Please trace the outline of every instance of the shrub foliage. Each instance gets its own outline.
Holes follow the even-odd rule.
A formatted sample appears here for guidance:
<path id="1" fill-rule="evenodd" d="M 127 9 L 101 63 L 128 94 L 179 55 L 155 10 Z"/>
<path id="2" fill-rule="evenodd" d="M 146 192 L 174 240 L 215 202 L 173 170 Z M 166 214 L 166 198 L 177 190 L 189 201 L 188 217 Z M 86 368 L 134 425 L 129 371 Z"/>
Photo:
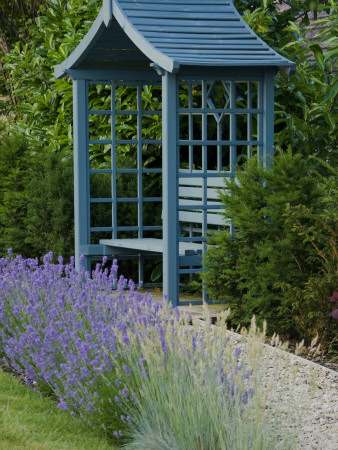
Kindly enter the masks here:
<path id="1" fill-rule="evenodd" d="M 236 179 L 226 180 L 226 189 L 220 193 L 225 209 L 225 218 L 231 218 L 235 227 L 234 236 L 225 230 L 210 237 L 210 243 L 217 245 L 209 247 L 206 258 L 207 271 L 204 276 L 211 298 L 225 301 L 231 305 L 233 323 L 247 323 L 254 313 L 260 320 L 267 319 L 271 328 L 278 332 L 310 337 L 318 332 L 325 343 L 334 337 L 336 325 L 330 314 L 330 306 L 327 301 L 338 282 L 336 241 L 337 237 L 337 190 L 335 186 L 337 179 L 335 175 L 325 177 L 316 170 L 314 160 L 287 152 L 277 155 L 269 170 L 260 166 L 255 158 L 248 161 L 237 173 Z"/>
<path id="2" fill-rule="evenodd" d="M 21 134 L 14 134 L 0 139 L 0 149 L 2 157 L 2 163 L 0 167 L 0 252 L 5 255 L 8 248 L 12 248 L 14 253 L 20 253 L 27 257 L 32 255 L 42 257 L 51 248 L 57 254 L 64 254 L 68 259 L 73 253 L 73 174 L 72 163 L 70 159 L 65 159 L 53 152 L 35 153 L 30 150 L 26 139 Z"/>
<path id="3" fill-rule="evenodd" d="M 0 139 L 1 166 L 0 203 L 0 253 L 9 247 L 25 256 L 41 256 L 51 250 L 67 257 L 73 252 L 72 237 L 73 232 L 71 156 L 72 152 L 72 86 L 68 77 L 56 81 L 52 70 L 74 50 L 93 22 L 102 4 L 102 0 L 53 0 L 15 1 L 12 8 L 6 0 L 0 0 L 0 20 L 4 26 L 0 33 L 0 94 L 6 98 L 0 105 L 1 113 L 7 116 L 6 126 L 11 129 L 12 136 Z M 278 325 L 278 330 L 312 333 L 309 329 L 320 330 L 329 338 L 331 331 L 325 332 L 326 298 L 335 290 L 334 247 L 336 193 L 328 181 L 311 172 L 308 163 L 294 156 L 294 167 L 287 155 L 272 170 L 271 176 L 256 167 L 254 162 L 237 176 L 243 178 L 241 187 L 233 185 L 229 188 L 239 205 L 228 196 L 224 200 L 235 219 L 237 229 L 235 239 L 223 233 L 214 238 L 220 246 L 206 257 L 210 273 L 205 277 L 214 298 L 227 297 L 233 304 L 233 320 L 248 322 L 252 312 L 269 318 L 272 326 Z M 338 5 L 332 0 L 287 0 L 283 2 L 272 0 L 235 0 L 235 5 L 250 27 L 274 49 L 298 64 L 296 74 L 290 76 L 283 73 L 277 74 L 275 88 L 275 135 L 277 144 L 284 150 L 289 146 L 302 155 L 317 155 L 334 166 L 337 162 L 337 47 L 336 32 L 338 17 Z M 91 106 L 109 104 L 110 99 L 105 88 L 99 87 L 89 98 Z M 102 168 L 110 162 L 105 147 L 91 155 L 92 163 Z M 126 122 L 117 123 L 117 132 L 122 140 L 135 131 L 126 118 Z M 135 101 L 127 90 L 121 89 L 116 99 L 127 107 Z M 161 129 L 159 122 L 154 125 L 150 122 L 145 128 L 144 135 L 160 137 Z M 319 20 L 316 25 L 318 30 L 315 41 L 308 39 L 307 30 L 311 20 Z M 157 110 L 156 95 L 150 90 L 143 95 L 143 100 Z M 99 123 L 91 122 L 90 127 L 103 134 L 108 125 L 101 118 Z M 155 177 L 148 186 L 152 193 L 161 189 L 160 180 Z M 126 160 L 132 156 L 127 145 L 118 156 Z M 147 166 L 160 155 L 145 154 Z M 127 209 L 121 212 L 131 221 L 133 210 Z M 107 211 L 100 210 L 97 215 L 107 216 Z M 328 17 L 320 16 L 321 11 L 329 12 Z M 290 7 L 280 10 L 279 3 Z M 98 192 L 105 187 L 95 184 Z"/>

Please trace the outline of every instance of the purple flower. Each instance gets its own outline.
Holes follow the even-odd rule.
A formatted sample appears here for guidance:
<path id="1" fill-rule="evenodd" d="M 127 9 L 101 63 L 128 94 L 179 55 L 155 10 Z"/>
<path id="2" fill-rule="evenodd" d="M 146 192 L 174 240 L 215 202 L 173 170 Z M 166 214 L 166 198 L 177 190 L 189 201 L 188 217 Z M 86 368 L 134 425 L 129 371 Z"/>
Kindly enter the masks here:
<path id="1" fill-rule="evenodd" d="M 74 258 L 66 265 L 60 256 L 56 265 L 51 263 L 54 254 L 50 253 L 44 257 L 44 264 L 39 266 L 37 260 L 30 259 L 25 260 L 20 256 L 0 259 L 0 339 L 7 358 L 7 364 L 24 375 L 27 384 L 37 383 L 54 393 L 59 399 L 60 406 L 67 409 L 74 408 L 83 413 L 90 408 L 96 410 L 82 388 L 86 386 L 102 400 L 97 384 L 98 377 L 112 371 L 113 365 L 109 354 L 117 354 L 117 333 L 122 332 L 125 337 L 124 345 L 128 348 L 129 342 L 126 331 L 139 323 L 144 325 L 145 329 L 156 321 L 155 317 L 160 310 L 159 306 L 154 307 L 151 296 L 144 297 L 134 291 L 132 282 L 127 298 L 123 290 L 124 280 L 118 291 L 113 291 L 115 281 L 117 277 L 117 260 L 113 261 L 110 271 L 99 267 L 91 279 L 81 266 L 78 272 L 74 270 Z M 115 394 L 119 382 L 111 383 L 107 377 L 103 384 Z M 127 376 L 131 375 L 131 369 L 125 364 L 124 371 Z"/>
<path id="2" fill-rule="evenodd" d="M 332 297 L 329 298 L 329 301 L 333 302 L 337 302 L 338 304 L 338 291 L 334 291 Z"/>
<path id="3" fill-rule="evenodd" d="M 127 376 L 131 376 L 131 370 L 128 366 L 124 364 L 123 367 L 123 369 L 125 373 Z"/>
<path id="4" fill-rule="evenodd" d="M 66 402 L 64 401 L 60 401 L 62 402 L 59 402 L 57 406 L 61 409 L 64 410 L 68 410 L 69 408 Z"/>
<path id="5" fill-rule="evenodd" d="M 338 305 L 338 291 L 334 291 L 332 297 L 329 298 L 329 301 L 332 302 L 336 303 L 337 307 Z M 332 317 L 337 320 L 338 320 L 338 309 L 334 309 L 332 312 Z"/>
<path id="6" fill-rule="evenodd" d="M 121 395 L 126 399 L 127 399 L 129 395 L 127 390 L 125 387 L 121 392 L 120 390 Z"/>

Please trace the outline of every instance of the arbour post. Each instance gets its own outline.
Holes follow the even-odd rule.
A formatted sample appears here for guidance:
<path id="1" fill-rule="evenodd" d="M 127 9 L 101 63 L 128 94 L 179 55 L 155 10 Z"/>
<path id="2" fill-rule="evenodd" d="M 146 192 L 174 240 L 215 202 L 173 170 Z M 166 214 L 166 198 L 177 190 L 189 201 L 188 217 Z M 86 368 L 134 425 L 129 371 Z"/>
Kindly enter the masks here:
<path id="1" fill-rule="evenodd" d="M 178 303 L 179 294 L 178 259 L 178 214 L 177 207 L 178 199 L 177 176 L 177 169 L 178 165 L 177 158 L 177 98 L 176 75 L 166 71 L 162 78 L 162 98 L 163 130 L 162 134 L 163 164 L 163 247 L 163 292 L 175 307 Z"/>
<path id="2" fill-rule="evenodd" d="M 274 153 L 274 77 L 276 73 L 275 68 L 265 68 L 264 72 L 263 95 L 263 153 L 263 165 L 269 167 L 271 162 L 271 158 Z"/>
<path id="3" fill-rule="evenodd" d="M 90 210 L 89 201 L 90 197 L 89 190 L 89 171 L 88 132 L 88 89 L 86 80 L 73 80 L 73 101 L 74 155 L 74 222 L 75 244 L 75 260 L 76 268 L 78 269 L 80 254 L 81 256 L 81 247 L 90 244 Z M 90 272 L 90 259 L 85 255 L 83 263 L 86 270 Z"/>

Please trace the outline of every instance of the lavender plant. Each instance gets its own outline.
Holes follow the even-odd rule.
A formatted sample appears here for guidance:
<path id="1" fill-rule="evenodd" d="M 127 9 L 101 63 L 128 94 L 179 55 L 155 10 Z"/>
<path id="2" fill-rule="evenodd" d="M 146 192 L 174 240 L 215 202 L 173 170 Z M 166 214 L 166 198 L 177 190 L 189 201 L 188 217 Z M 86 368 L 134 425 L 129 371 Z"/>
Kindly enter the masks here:
<path id="1" fill-rule="evenodd" d="M 141 340 L 136 338 L 135 333 L 128 332 L 132 350 L 125 355 L 124 362 L 133 368 L 133 383 L 138 386 L 133 405 L 128 398 L 121 397 L 121 402 L 125 411 L 125 419 L 130 425 L 126 431 L 129 442 L 123 447 L 129 450 L 182 449 L 192 450 L 227 449 L 237 450 L 250 449 L 292 449 L 293 441 L 292 433 L 283 431 L 287 420 L 282 425 L 278 414 L 266 408 L 266 398 L 262 392 L 262 381 L 265 368 L 261 363 L 263 335 L 258 333 L 256 329 L 251 333 L 247 348 L 229 333 L 226 326 L 226 320 L 229 312 L 221 313 L 218 318 L 217 326 L 212 326 L 206 309 L 203 322 L 192 320 L 192 327 L 188 314 L 181 313 L 179 321 L 169 320 L 164 307 L 159 313 L 164 319 L 160 328 L 150 330 Z M 125 374 L 118 361 L 111 356 L 121 376 L 120 382 L 128 388 L 130 376 Z M 117 335 L 119 346 L 123 347 L 123 336 Z"/>
<path id="2" fill-rule="evenodd" d="M 191 326 L 191 317 L 165 303 L 155 303 L 150 296 L 138 293 L 132 282 L 117 276 L 117 261 L 108 270 L 105 257 L 90 276 L 83 268 L 76 272 L 73 260 L 67 265 L 60 256 L 57 264 L 52 264 L 53 255 L 49 252 L 40 266 L 37 260 L 10 256 L 0 259 L 0 349 L 5 364 L 24 376 L 26 383 L 55 397 L 60 408 L 68 411 L 108 437 L 131 448 L 223 449 L 228 448 L 279 448 L 273 438 L 273 431 L 266 433 L 266 418 L 259 413 L 262 409 L 257 380 L 259 371 L 252 358 L 242 358 L 242 352 L 226 334 L 225 316 L 221 317 L 218 327 L 212 329 L 208 315 L 203 328 L 197 321 Z"/>
<path id="3" fill-rule="evenodd" d="M 154 326 L 160 305 L 151 301 L 151 296 L 143 296 L 135 291 L 133 283 L 129 282 L 129 291 L 124 289 L 126 283 L 123 277 L 117 280 L 117 265 L 115 260 L 109 272 L 98 264 L 91 278 L 82 268 L 76 273 L 73 263 L 65 265 L 61 257 L 56 265 L 51 263 L 53 255 L 49 254 L 45 256 L 43 265 L 39 266 L 37 260 L 7 257 L 0 260 L 0 346 L 6 364 L 19 373 L 24 375 L 26 383 L 55 396 L 58 400 L 59 407 L 78 414 L 94 426 L 101 426 L 109 435 L 123 427 L 118 399 L 120 388 L 115 382 L 98 383 L 98 375 L 109 374 L 108 378 L 114 380 L 114 367 L 106 352 L 117 354 L 116 332 L 122 333 L 127 343 L 126 328 L 132 329 L 137 320 L 145 326 Z M 109 404 L 109 414 L 104 414 Z M 103 416 L 107 422 L 102 422 Z"/>

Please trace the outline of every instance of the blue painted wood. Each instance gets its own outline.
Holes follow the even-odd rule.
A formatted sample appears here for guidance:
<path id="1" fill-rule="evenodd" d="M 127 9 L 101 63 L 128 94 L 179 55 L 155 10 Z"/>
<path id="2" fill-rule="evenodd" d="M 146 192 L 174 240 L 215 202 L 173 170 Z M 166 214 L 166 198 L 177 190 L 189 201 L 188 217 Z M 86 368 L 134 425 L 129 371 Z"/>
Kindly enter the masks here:
<path id="1" fill-rule="evenodd" d="M 230 137 L 229 135 L 230 141 L 230 173 L 234 175 L 234 168 L 237 162 L 237 155 L 236 146 L 237 142 L 236 137 L 237 123 L 236 118 L 236 114 L 231 114 L 230 117 Z M 236 106 L 236 86 L 235 81 L 232 80 L 230 83 L 230 88 L 231 92 L 230 99 L 230 108 L 235 110 Z"/>
<path id="2" fill-rule="evenodd" d="M 155 48 L 152 43 L 147 40 L 143 37 L 142 32 L 135 26 L 126 14 L 121 7 L 120 3 L 114 0 L 113 0 L 113 13 L 115 18 L 121 27 L 125 31 L 127 35 L 136 46 L 140 49 L 142 53 L 146 56 L 152 61 L 157 63 L 157 64 L 170 72 L 174 72 L 178 68 L 178 64 L 174 60 Z"/>
<path id="3" fill-rule="evenodd" d="M 137 119 L 137 166 L 138 174 L 137 181 L 138 203 L 138 225 L 139 227 L 138 238 L 143 238 L 143 200 L 143 181 L 142 176 L 143 156 L 142 145 L 143 147 L 142 124 L 142 85 L 140 82 L 137 86 L 137 108 L 138 112 Z M 143 258 L 139 257 L 139 280 L 143 281 Z"/>
<path id="4" fill-rule="evenodd" d="M 129 1 L 125 0 L 105 0 L 104 5 L 92 27 L 76 50 L 60 65 L 55 70 L 55 76 L 62 77 L 68 69 L 96 69 L 103 60 L 102 68 L 120 69 L 122 61 L 125 68 L 147 71 L 151 62 L 172 73 L 177 72 L 184 66 L 203 66 L 208 65 L 224 67 L 239 66 L 268 66 L 277 67 L 288 72 L 295 70 L 295 64 L 278 54 L 257 36 L 252 31 L 238 13 L 231 2 L 196 2 L 192 1 L 170 2 L 166 0 Z"/>
<path id="5" fill-rule="evenodd" d="M 97 244 L 99 245 L 81 245 L 79 248 L 80 254 L 88 256 L 102 256 L 106 255 L 106 247 L 103 245 Z"/>
<path id="6" fill-rule="evenodd" d="M 276 71 L 270 68 L 266 68 L 265 71 L 264 87 L 263 98 L 263 122 L 264 126 L 263 133 L 263 162 L 264 166 L 268 167 L 271 162 L 271 157 L 274 152 L 274 87 L 274 76 L 276 75 Z"/>
<path id="7" fill-rule="evenodd" d="M 156 72 L 152 70 L 123 70 L 119 69 L 109 70 L 104 68 L 99 70 L 95 69 L 66 69 L 64 74 L 68 74 L 72 79 L 82 79 L 89 80 L 93 83 L 99 84 L 100 82 L 105 83 L 109 80 L 121 80 L 121 84 L 130 82 L 132 80 L 147 81 L 156 82 L 160 82 L 160 79 Z"/>
<path id="8" fill-rule="evenodd" d="M 195 67 L 197 66 L 192 64 L 189 66 L 182 66 L 180 69 L 180 76 L 186 80 L 199 80 L 203 79 L 211 81 L 223 79 L 227 80 L 246 81 L 249 79 L 253 81 L 262 79 L 264 76 L 264 66 L 257 66 L 253 64 L 247 64 L 248 67 L 250 67 L 250 78 L 248 75 L 248 71 L 237 65 L 220 67 L 216 66 L 212 66 L 212 72 L 209 67 L 201 66 Z"/>
<path id="9" fill-rule="evenodd" d="M 111 118 L 111 127 L 112 147 L 111 162 L 112 176 L 111 180 L 112 202 L 112 226 L 113 224 L 112 237 L 113 239 L 117 239 L 118 231 L 118 225 L 117 204 L 116 200 L 118 196 L 117 195 L 117 190 L 116 177 L 117 173 L 116 166 L 116 144 L 117 146 L 116 137 L 116 129 L 115 131 L 116 126 L 114 110 L 115 110 L 116 98 L 115 96 L 116 86 L 114 82 L 112 82 L 111 89 L 111 109 L 112 113 Z"/>
<path id="10" fill-rule="evenodd" d="M 142 111 L 135 110 L 137 111 L 129 110 L 115 110 L 115 114 L 118 115 L 137 115 L 142 114 L 150 116 L 153 115 L 160 115 L 161 111 Z M 105 115 L 110 114 L 113 112 L 110 110 L 89 110 L 89 114 L 94 115 Z"/>
<path id="11" fill-rule="evenodd" d="M 168 296 L 168 300 L 175 306 L 178 304 L 179 298 L 178 259 L 178 215 L 177 208 L 178 198 L 177 175 L 178 162 L 177 153 L 177 115 L 176 111 L 177 105 L 177 93 L 176 76 L 168 72 L 165 72 L 162 83 L 163 119 L 162 144 L 163 152 L 162 160 L 163 168 L 163 269 L 163 292 Z"/>
<path id="12" fill-rule="evenodd" d="M 287 71 L 294 70 L 294 64 L 276 53 L 252 32 L 239 15 L 230 1 L 220 0 L 104 0 L 104 5 L 92 27 L 79 46 L 55 71 L 57 78 L 69 74 L 74 79 L 74 147 L 76 260 L 84 253 L 86 268 L 90 269 L 90 260 L 98 256 L 115 254 L 127 259 L 135 255 L 139 262 L 139 279 L 143 281 L 143 266 L 144 254 L 155 258 L 157 245 L 163 255 L 163 289 L 175 306 L 179 301 L 179 276 L 189 276 L 202 270 L 201 255 L 206 249 L 206 234 L 209 227 L 228 226 L 218 212 L 220 206 L 215 187 L 219 187 L 219 174 L 235 176 L 234 166 L 241 155 L 251 156 L 253 149 L 257 149 L 262 160 L 273 153 L 273 80 L 278 68 Z M 142 116 L 161 115 L 161 111 L 143 111 L 142 106 L 142 90 L 143 84 L 162 84 L 163 108 L 162 139 L 142 139 Z M 161 202 L 161 197 L 143 197 L 143 173 L 161 173 L 163 170 L 163 225 L 143 226 L 143 203 Z M 106 110 L 88 110 L 88 84 L 111 85 L 111 106 Z M 111 168 L 89 170 L 89 144 L 106 144 L 112 147 Z M 132 111 L 116 110 L 115 93 L 119 86 L 137 86 L 137 109 Z M 111 197 L 90 198 L 89 179 L 91 174 L 111 174 Z M 111 134 L 102 139 L 89 139 L 88 114 L 92 116 L 110 115 Z M 147 169 L 142 167 L 142 146 L 162 144 L 163 168 Z M 90 205 L 107 203 L 112 209 L 111 226 L 90 226 Z M 137 147 L 137 167 L 119 169 L 116 165 L 116 153 L 121 145 L 131 145 Z M 116 139 L 116 115 L 134 117 L 137 121 L 137 133 L 129 139 Z M 131 197 L 118 196 L 116 179 L 121 174 L 133 174 L 137 179 L 137 194 Z M 137 204 L 137 219 L 133 226 L 124 226 L 118 214 L 118 208 L 121 203 Z M 225 106 L 215 107 L 213 93 L 215 83 L 220 87 L 224 86 Z M 108 232 L 112 239 L 101 239 L 101 245 L 91 245 L 91 232 Z M 239 81 L 247 82 L 246 106 L 239 105 L 236 91 L 241 92 Z M 163 239 L 152 239 L 154 248 L 150 244 L 145 232 L 163 230 Z M 187 86 L 187 105 L 179 100 L 178 93 L 182 86 Z M 210 117 L 215 119 L 216 133 L 208 135 L 208 121 Z M 136 239 L 119 239 L 121 232 L 135 233 Z M 257 101 L 253 102 L 254 82 L 259 85 Z M 191 93 L 197 84 L 201 98 L 196 102 L 196 95 Z M 181 168 L 181 150 L 189 152 Z M 198 250 L 198 254 L 181 251 L 193 247 Z M 229 125 L 223 125 L 224 116 L 229 118 Z M 187 127 L 180 137 L 180 126 Z M 227 151 L 224 163 L 222 151 Z M 208 300 L 204 289 L 203 299 Z M 201 128 L 196 132 L 197 122 Z M 242 123 L 240 133 L 237 126 Z"/>
<path id="13" fill-rule="evenodd" d="M 138 82 L 137 89 L 137 109 L 138 113 L 137 118 L 137 164 L 138 175 L 137 180 L 138 204 L 138 224 L 139 228 L 138 233 L 138 237 L 139 239 L 143 238 L 143 234 L 144 230 L 143 225 L 143 203 L 145 199 L 143 197 L 143 180 L 142 176 L 143 156 L 143 151 L 142 120 L 142 116 L 145 112 L 142 109 L 142 84 Z M 144 278 L 144 258 L 141 252 L 138 256 L 138 278 L 139 282 L 143 282 Z"/>
<path id="14" fill-rule="evenodd" d="M 202 120 L 202 139 L 204 142 L 202 148 L 202 169 L 203 173 L 202 184 L 202 204 L 206 206 L 208 205 L 208 193 L 207 174 L 208 168 L 207 164 L 208 150 L 208 146 L 206 142 L 208 138 L 207 135 L 207 115 L 203 113 Z M 202 82 L 202 108 L 207 110 L 208 102 L 208 87 L 207 83 L 204 79 Z M 207 209 L 202 209 L 202 236 L 206 236 L 208 229 L 208 218 L 209 214 Z M 207 300 L 207 293 L 205 288 L 203 285 L 202 292 L 202 298 L 204 302 Z M 185 269 L 180 269 L 180 274 L 189 273 L 194 273 L 192 267 L 189 268 L 190 272 L 184 272 Z M 202 252 L 204 258 L 207 248 L 206 242 L 204 242 Z"/>
<path id="15" fill-rule="evenodd" d="M 88 89 L 86 80 L 76 80 L 73 84 L 73 110 L 74 156 L 74 222 L 75 244 L 75 256 L 76 266 L 78 270 L 79 258 L 81 254 L 80 247 L 90 245 L 90 233 L 89 172 L 88 134 L 88 119 L 87 115 L 88 107 Z M 86 254 L 84 261 L 84 266 L 87 271 L 90 271 L 90 260 Z"/>

